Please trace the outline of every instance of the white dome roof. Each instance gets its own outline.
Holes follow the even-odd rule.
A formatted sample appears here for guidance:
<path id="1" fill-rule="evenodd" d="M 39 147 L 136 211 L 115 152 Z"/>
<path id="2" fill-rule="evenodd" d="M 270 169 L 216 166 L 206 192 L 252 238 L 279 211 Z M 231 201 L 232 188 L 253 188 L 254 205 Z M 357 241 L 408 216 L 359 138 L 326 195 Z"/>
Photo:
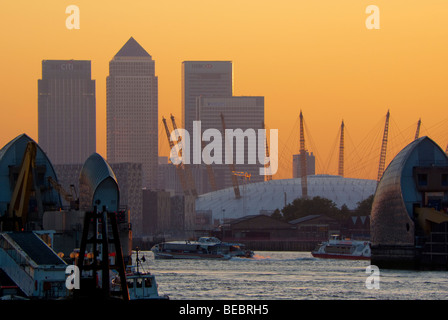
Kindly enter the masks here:
<path id="1" fill-rule="evenodd" d="M 240 184 L 241 199 L 236 199 L 234 193 L 233 188 L 229 188 L 201 195 L 196 199 L 196 211 L 203 211 L 212 210 L 213 219 L 219 219 L 240 218 L 244 216 L 266 213 L 270 214 L 276 209 L 282 209 L 286 204 L 290 203 L 295 199 L 301 197 L 302 192 L 301 187 L 301 178 L 292 179 L 274 180 L 256 183 Z M 373 180 L 346 178 L 340 176 L 322 175 L 315 175 L 311 176 L 307 176 L 308 197 L 312 198 L 318 196 L 332 200 L 339 208 L 344 204 L 350 209 L 356 208 L 358 202 L 363 200 L 375 193 L 377 182 Z"/>

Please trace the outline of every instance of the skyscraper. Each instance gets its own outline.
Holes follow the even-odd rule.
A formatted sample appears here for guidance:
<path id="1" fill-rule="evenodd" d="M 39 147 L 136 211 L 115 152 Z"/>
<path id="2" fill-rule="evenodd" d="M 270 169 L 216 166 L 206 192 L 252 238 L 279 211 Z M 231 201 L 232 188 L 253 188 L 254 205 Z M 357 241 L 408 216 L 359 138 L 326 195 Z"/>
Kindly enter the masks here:
<path id="1" fill-rule="evenodd" d="M 201 96 L 205 97 L 214 96 L 233 96 L 233 65 L 231 61 L 184 61 L 182 64 L 182 127 L 186 129 L 191 135 L 193 131 L 193 121 L 199 120 L 196 99 Z M 196 165 L 194 166 L 194 179 L 196 184 L 196 188 L 202 193 L 211 191 L 208 184 L 204 184 L 204 178 L 206 175 L 204 167 L 198 169 Z"/>
<path id="2" fill-rule="evenodd" d="M 307 175 L 315 175 L 315 157 L 313 153 L 311 152 L 306 152 L 306 161 Z M 293 178 L 300 178 L 301 176 L 301 166 L 300 151 L 299 154 L 293 154 Z"/>
<path id="3" fill-rule="evenodd" d="M 264 117 L 264 97 L 260 96 L 234 96 L 230 97 L 201 97 L 197 99 L 198 118 L 201 122 L 201 131 L 203 132 L 208 129 L 216 129 L 221 132 L 222 142 L 221 154 L 222 164 L 214 164 L 212 165 L 216 179 L 218 189 L 232 187 L 232 173 L 228 165 L 225 163 L 228 151 L 233 159 L 234 167 L 237 172 L 244 172 L 250 174 L 250 180 L 244 182 L 244 183 L 264 181 L 264 175 L 260 175 L 259 170 L 264 165 L 259 163 L 258 156 L 258 130 L 263 129 Z M 243 133 L 249 135 L 239 142 L 234 138 L 231 146 L 227 138 L 223 129 L 221 114 L 224 115 L 225 127 L 232 130 L 241 129 Z M 243 155 L 243 163 L 237 164 L 237 154 Z M 255 141 L 249 138 L 251 130 L 255 136 Z"/>
<path id="4" fill-rule="evenodd" d="M 231 61 L 184 61 L 182 64 L 182 116 L 183 126 L 191 135 L 193 126 L 193 121 L 198 120 L 196 98 L 200 96 L 233 96 L 233 66 Z"/>
<path id="5" fill-rule="evenodd" d="M 155 74 L 155 61 L 135 39 L 131 37 L 109 63 L 109 75 L 107 79 L 107 160 L 110 164 L 127 162 L 141 163 L 143 172 L 142 177 L 143 186 L 152 189 L 157 188 L 158 145 L 158 78 Z"/>
<path id="6" fill-rule="evenodd" d="M 82 164 L 92 153 L 96 152 L 96 111 L 95 80 L 91 80 L 91 62 L 76 60 L 42 60 L 42 79 L 38 79 L 38 142 L 53 164 Z"/>

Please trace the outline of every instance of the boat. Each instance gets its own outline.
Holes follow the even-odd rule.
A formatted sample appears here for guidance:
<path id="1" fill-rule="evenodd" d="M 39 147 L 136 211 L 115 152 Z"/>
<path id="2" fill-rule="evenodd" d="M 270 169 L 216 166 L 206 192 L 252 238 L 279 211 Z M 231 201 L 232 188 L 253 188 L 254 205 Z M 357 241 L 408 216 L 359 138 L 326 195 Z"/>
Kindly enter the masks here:
<path id="1" fill-rule="evenodd" d="M 143 270 L 141 263 L 146 261 L 144 255 L 141 260 L 139 257 L 139 251 L 137 248 L 136 253 L 137 254 L 136 261 L 136 265 L 128 267 L 126 271 L 126 280 L 128 289 L 129 297 L 130 301 L 147 300 L 168 300 L 169 296 L 165 294 L 161 296 L 158 291 L 158 285 L 155 276 L 149 272 Z M 112 291 L 120 291 L 121 289 L 120 278 L 117 276 L 111 280 L 112 286 L 111 285 Z"/>
<path id="2" fill-rule="evenodd" d="M 245 249 L 243 244 L 222 242 L 222 241 L 215 237 L 201 237 L 196 241 L 185 240 L 183 241 L 172 241 L 160 243 L 153 246 L 151 250 L 154 254 L 155 259 L 212 259 L 227 260 L 233 257 L 253 257 L 253 252 Z"/>
<path id="3" fill-rule="evenodd" d="M 365 260 L 370 260 L 371 256 L 371 249 L 369 241 L 356 240 L 348 239 L 340 239 L 339 235 L 332 235 L 329 240 L 322 243 L 318 245 L 314 251 L 312 251 L 312 256 L 317 258 L 338 259 Z"/>
<path id="4" fill-rule="evenodd" d="M 247 258 L 251 258 L 254 256 L 254 252 L 252 250 L 246 249 L 244 244 L 238 243 L 227 243 L 230 247 L 230 255 L 233 257 Z"/>

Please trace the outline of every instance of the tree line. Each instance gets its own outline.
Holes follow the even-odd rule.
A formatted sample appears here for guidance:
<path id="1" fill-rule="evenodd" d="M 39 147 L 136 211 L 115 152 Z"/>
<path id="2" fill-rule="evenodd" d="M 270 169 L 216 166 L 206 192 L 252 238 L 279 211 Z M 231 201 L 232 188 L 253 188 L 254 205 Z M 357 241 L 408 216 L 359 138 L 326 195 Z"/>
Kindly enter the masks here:
<path id="1" fill-rule="evenodd" d="M 316 214 L 328 216 L 335 219 L 344 219 L 350 216 L 370 216 L 374 195 L 372 195 L 367 198 L 357 203 L 357 207 L 351 211 L 344 203 L 339 209 L 333 200 L 317 196 L 312 198 L 297 198 L 280 210 L 277 208 L 271 216 L 276 219 L 287 222 L 310 215 L 314 215 Z"/>

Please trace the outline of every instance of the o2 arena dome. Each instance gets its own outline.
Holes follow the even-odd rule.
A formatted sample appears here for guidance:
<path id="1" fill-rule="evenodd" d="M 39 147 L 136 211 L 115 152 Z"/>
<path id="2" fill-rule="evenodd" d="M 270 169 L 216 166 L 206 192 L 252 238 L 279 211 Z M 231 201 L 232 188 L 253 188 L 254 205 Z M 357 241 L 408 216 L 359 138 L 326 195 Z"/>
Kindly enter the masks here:
<path id="1" fill-rule="evenodd" d="M 281 210 L 285 205 L 302 196 L 301 178 L 295 178 L 293 179 L 271 180 L 266 182 L 239 184 L 241 198 L 236 199 L 233 188 L 229 188 L 216 191 L 201 195 L 196 201 L 196 211 L 212 211 L 212 219 L 236 219 L 247 215 L 268 214 L 272 214 L 276 208 Z M 374 194 L 378 181 L 363 179 L 345 178 L 340 176 L 326 175 L 312 175 L 307 177 L 308 198 L 312 198 L 317 196 L 332 200 L 339 208 L 344 204 L 350 209 L 356 209 L 357 203 L 365 199 Z"/>

